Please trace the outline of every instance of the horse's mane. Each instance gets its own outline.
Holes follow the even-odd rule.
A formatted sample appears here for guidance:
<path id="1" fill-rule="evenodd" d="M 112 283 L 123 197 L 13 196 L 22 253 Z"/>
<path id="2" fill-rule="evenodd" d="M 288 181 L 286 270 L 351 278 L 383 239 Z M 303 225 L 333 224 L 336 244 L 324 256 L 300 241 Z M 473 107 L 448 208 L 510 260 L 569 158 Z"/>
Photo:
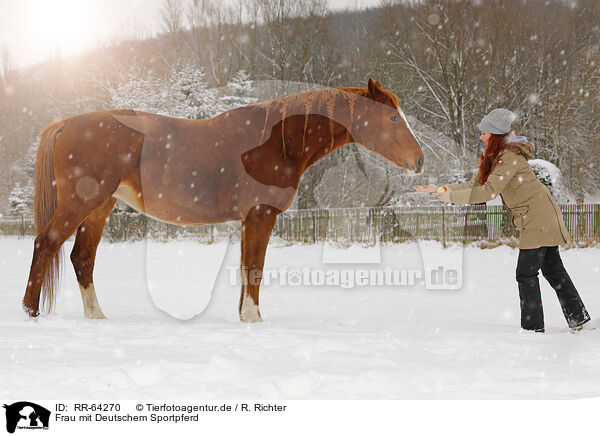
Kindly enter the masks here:
<path id="1" fill-rule="evenodd" d="M 279 112 L 280 116 L 283 154 L 286 155 L 285 132 L 285 120 L 288 115 L 304 114 L 304 124 L 301 155 L 304 150 L 307 125 L 309 114 L 322 114 L 327 116 L 332 147 L 334 142 L 334 111 L 337 105 L 341 103 L 347 104 L 349 118 L 349 122 L 353 122 L 354 112 L 354 107 L 358 97 L 368 97 L 368 88 L 352 87 L 338 87 L 336 88 L 323 88 L 292 94 L 254 105 L 265 109 L 265 117 L 260 140 L 261 144 L 268 129 L 279 122 L 269 122 L 269 117 Z M 384 103 L 395 108 L 399 108 L 399 100 L 393 93 L 384 89 L 380 89 L 390 100 Z"/>
<path id="2" fill-rule="evenodd" d="M 389 100 L 388 105 L 395 107 L 393 108 L 400 108 L 400 103 L 398 98 L 395 94 L 388 90 L 381 88 L 380 91 L 386 95 L 390 101 Z M 361 96 L 366 97 L 368 93 L 368 88 L 354 87 L 337 87 L 337 89 L 356 94 Z"/>

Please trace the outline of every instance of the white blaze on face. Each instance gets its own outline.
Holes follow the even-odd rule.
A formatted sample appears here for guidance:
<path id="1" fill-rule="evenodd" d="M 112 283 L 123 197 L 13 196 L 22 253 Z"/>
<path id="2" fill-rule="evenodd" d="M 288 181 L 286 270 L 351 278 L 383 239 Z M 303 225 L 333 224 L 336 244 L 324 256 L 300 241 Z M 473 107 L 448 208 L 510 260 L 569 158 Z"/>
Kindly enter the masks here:
<path id="1" fill-rule="evenodd" d="M 406 125 L 417 142 L 416 136 L 413 131 L 409 124 L 405 115 L 401 108 L 398 108 L 398 111 L 400 115 L 404 121 Z"/>

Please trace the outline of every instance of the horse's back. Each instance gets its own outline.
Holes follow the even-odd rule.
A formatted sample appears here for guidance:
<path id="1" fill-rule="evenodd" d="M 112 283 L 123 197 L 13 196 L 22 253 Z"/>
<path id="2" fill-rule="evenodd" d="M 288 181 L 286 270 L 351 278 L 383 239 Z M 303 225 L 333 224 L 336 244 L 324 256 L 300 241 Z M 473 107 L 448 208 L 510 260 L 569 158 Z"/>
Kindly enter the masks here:
<path id="1" fill-rule="evenodd" d="M 257 148 L 271 133 L 265 131 L 264 108 L 257 106 L 237 109 L 206 120 L 189 120 L 130 110 L 106 110 L 87 113 L 67 119 L 56 150 L 60 170 L 67 176 L 90 178 L 102 186 L 101 193 L 109 193 L 150 216 L 163 221 L 179 224 L 193 224 L 214 223 L 244 219 L 250 208 L 258 204 L 268 204 L 282 210 L 288 207 L 295 192 L 294 188 L 282 188 L 266 185 L 247 172 L 242 159 L 243 154 Z"/>

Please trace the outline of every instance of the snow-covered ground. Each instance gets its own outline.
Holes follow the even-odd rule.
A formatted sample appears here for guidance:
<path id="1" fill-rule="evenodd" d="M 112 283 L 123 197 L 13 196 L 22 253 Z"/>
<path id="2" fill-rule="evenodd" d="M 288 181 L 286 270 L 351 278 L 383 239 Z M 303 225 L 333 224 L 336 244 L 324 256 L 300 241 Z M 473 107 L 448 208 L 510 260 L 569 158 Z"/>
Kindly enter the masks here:
<path id="1" fill-rule="evenodd" d="M 248 325 L 238 322 L 239 285 L 230 285 L 230 268 L 239 265 L 239 246 L 202 246 L 189 243 L 102 243 L 99 250 L 95 278 L 99 301 L 109 320 L 87 320 L 83 316 L 79 291 L 70 263 L 66 265 L 56 311 L 35 321 L 27 320 L 20 306 L 30 263 L 33 241 L 6 237 L 0 240 L 0 397 L 47 399 L 279 399 L 500 398 L 526 399 L 591 397 L 600 395 L 600 330 L 570 334 L 553 291 L 540 274 L 545 310 L 546 334 L 521 333 L 519 329 L 519 297 L 514 276 L 518 250 L 506 247 L 484 250 L 473 247 L 444 249 L 436 242 L 383 246 L 379 252 L 356 247 L 336 260 L 336 251 L 319 246 L 288 246 L 270 244 L 266 264 L 270 268 L 371 269 L 383 264 L 409 269 L 423 269 L 424 262 L 444 264 L 462 259 L 462 289 L 433 290 L 420 285 L 342 287 L 279 284 L 278 278 L 261 290 L 261 311 L 266 322 Z M 600 249 L 596 248 L 561 250 L 564 262 L 593 319 L 600 316 Z M 188 321 L 172 317 L 152 304 L 153 297 L 166 310 L 185 312 L 201 300 L 185 300 L 185 292 L 171 299 L 165 297 L 168 288 L 208 287 L 211 279 L 201 272 L 203 258 L 214 272 L 220 255 L 225 255 L 207 310 Z M 180 275 L 182 255 L 200 270 L 186 279 Z M 146 287 L 149 282 L 155 283 L 152 298 Z M 361 259 L 361 263 L 330 263 Z"/>

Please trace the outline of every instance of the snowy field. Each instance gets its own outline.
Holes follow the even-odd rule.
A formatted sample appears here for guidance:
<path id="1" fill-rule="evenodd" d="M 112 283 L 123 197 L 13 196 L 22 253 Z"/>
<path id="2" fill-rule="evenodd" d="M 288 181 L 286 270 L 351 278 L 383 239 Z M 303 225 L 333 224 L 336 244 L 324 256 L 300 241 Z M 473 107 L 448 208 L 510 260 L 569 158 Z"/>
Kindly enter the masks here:
<path id="1" fill-rule="evenodd" d="M 275 242 L 269 246 L 266 264 L 268 268 L 376 268 L 378 259 L 397 268 L 423 269 L 425 251 L 429 262 L 462 259 L 462 288 L 457 290 L 425 289 L 424 285 L 331 287 L 282 285 L 275 280 L 260 292 L 263 323 L 247 325 L 238 322 L 239 285 L 230 285 L 230 268 L 239 265 L 239 244 L 204 246 L 188 243 L 101 243 L 94 277 L 99 300 L 108 320 L 87 320 L 83 316 L 80 294 L 70 262 L 66 264 L 55 313 L 28 321 L 20 308 L 33 248 L 32 239 L 0 238 L 0 398 L 68 399 L 490 399 L 586 398 L 600 395 L 600 330 L 570 334 L 553 290 L 544 279 L 540 279 L 545 307 L 546 334 L 520 333 L 518 292 L 514 277 L 518 250 L 507 247 L 484 250 L 473 247 L 443 249 L 439 243 L 403 244 L 381 248 L 377 253 L 357 246 L 349 251 L 324 250 L 322 246 L 284 246 Z M 561 250 L 565 265 L 595 322 L 600 318 L 600 249 L 596 248 Z M 202 258 L 217 275 L 212 298 L 188 299 L 180 290 L 191 286 L 210 288 L 210 278 L 202 274 Z M 205 312 L 188 320 L 178 319 L 155 307 L 153 298 L 162 308 L 188 316 L 202 299 L 208 302 Z M 195 274 L 182 279 L 181 264 L 199 266 Z M 334 263 L 358 258 L 365 264 Z M 66 243 L 66 260 L 73 243 Z M 219 271 L 220 255 L 225 259 Z"/>

